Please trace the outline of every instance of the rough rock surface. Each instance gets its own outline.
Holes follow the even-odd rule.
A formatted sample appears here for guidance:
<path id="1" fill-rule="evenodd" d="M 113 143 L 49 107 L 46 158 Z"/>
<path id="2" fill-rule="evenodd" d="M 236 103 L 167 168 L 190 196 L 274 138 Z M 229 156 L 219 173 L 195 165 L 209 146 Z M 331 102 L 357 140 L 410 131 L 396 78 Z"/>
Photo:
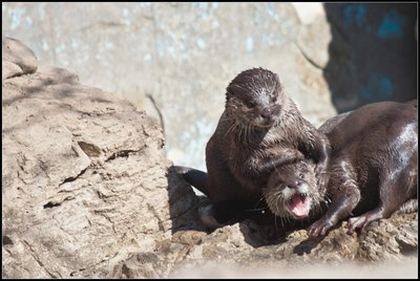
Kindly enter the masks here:
<path id="1" fill-rule="evenodd" d="M 32 74 L 25 73 L 3 80 L 3 144 L 2 148 L 3 164 L 2 184 L 3 208 L 3 263 L 4 275 L 8 277 L 43 277 L 104 276 L 114 262 L 126 258 L 131 252 L 154 251 L 157 241 L 171 237 L 173 223 L 170 217 L 174 215 L 181 224 L 183 208 L 192 206 L 193 192 L 181 184 L 168 188 L 170 178 L 166 176 L 169 162 L 164 158 L 162 148 L 164 144 L 161 128 L 144 113 L 136 111 L 134 106 L 98 89 L 79 85 L 77 76 L 62 68 L 41 68 Z M 17 62 L 21 65 L 30 64 L 33 60 L 27 60 L 23 55 Z M 15 40 L 6 39 L 6 45 Z M 167 207 L 170 199 L 172 208 Z"/>
<path id="2" fill-rule="evenodd" d="M 20 41 L 10 38 L 6 37 L 2 44 L 2 79 L 9 78 L 20 75 L 30 73 L 34 73 L 37 68 L 37 59 L 34 54 L 33 51 L 26 46 L 20 43 Z"/>
<path id="3" fill-rule="evenodd" d="M 331 232 L 323 239 L 309 239 L 305 229 L 299 229 L 280 239 L 274 239 L 275 226 L 261 227 L 251 220 L 218 229 L 209 234 L 198 222 L 197 207 L 207 203 L 205 199 L 196 195 L 172 170 L 163 153 L 164 139 L 159 125 L 129 103 L 101 90 L 79 84 L 77 76 L 61 68 L 41 67 L 34 73 L 23 73 L 3 79 L 2 182 L 2 230 L 3 278 L 78 277 L 139 278 L 193 276 L 243 276 L 250 273 L 263 275 L 276 268 L 275 276 L 288 276 L 301 270 L 307 273 L 311 266 L 329 263 L 324 276 L 331 276 L 331 263 L 335 264 L 335 268 L 351 276 L 351 272 L 359 272 L 363 268 L 359 263 L 370 262 L 370 270 L 377 262 L 389 261 L 395 269 L 417 259 L 416 253 L 418 238 L 417 214 L 395 215 L 388 219 L 373 223 L 362 234 L 346 235 L 346 223 Z M 356 264 L 352 271 L 341 266 L 344 261 Z M 411 266 L 408 271 L 398 273 L 414 276 L 417 271 Z M 234 272 L 223 273 L 225 268 L 235 268 Z"/>

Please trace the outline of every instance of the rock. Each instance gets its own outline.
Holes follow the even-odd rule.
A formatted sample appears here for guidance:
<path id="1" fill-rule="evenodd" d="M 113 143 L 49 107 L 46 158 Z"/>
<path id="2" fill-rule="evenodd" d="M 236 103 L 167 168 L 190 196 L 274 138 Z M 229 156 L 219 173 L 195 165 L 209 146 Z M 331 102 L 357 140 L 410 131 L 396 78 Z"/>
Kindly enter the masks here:
<path id="1" fill-rule="evenodd" d="M 2 80 L 3 80 L 10 77 L 17 76 L 23 73 L 21 69 L 17 64 L 7 61 L 3 61 L 2 70 Z"/>
<path id="2" fill-rule="evenodd" d="M 251 239 L 243 229 L 250 226 L 250 221 L 218 229 L 212 234 L 203 238 L 201 244 L 193 248 L 182 263 L 175 267 L 171 274 L 175 277 L 199 277 L 203 278 L 238 277 L 269 277 L 282 276 L 305 277 L 330 277 L 369 276 L 376 277 L 393 275 L 399 277 L 416 275 L 417 261 L 417 214 L 400 215 L 396 214 L 371 225 L 359 235 L 347 235 L 347 222 L 332 231 L 324 238 L 309 239 L 306 230 L 300 229 L 292 232 L 282 241 L 275 244 L 262 246 L 255 248 L 243 241 Z"/>
<path id="3" fill-rule="evenodd" d="M 358 258 L 370 261 L 379 261 L 396 257 L 400 254 L 407 255 L 415 253 L 418 246 L 418 233 L 417 214 L 404 214 L 400 215 L 394 215 L 389 222 L 382 220 L 374 222 L 367 226 L 366 231 L 361 235 L 359 252 L 357 252 Z"/>
<path id="4" fill-rule="evenodd" d="M 329 29 L 329 25 L 327 21 L 324 16 L 319 15 L 309 24 L 307 24 L 303 29 L 302 27 L 300 31 L 297 38 L 297 43 L 302 53 L 309 62 L 315 67 L 320 69 L 324 69 L 326 67 L 329 60 L 328 46 L 332 39 L 331 33 Z"/>
<path id="5" fill-rule="evenodd" d="M 24 45 L 18 40 L 9 37 L 5 37 L 2 41 L 2 80 L 12 77 L 16 76 L 35 72 L 37 68 L 37 59 L 31 49 Z"/>
<path id="6" fill-rule="evenodd" d="M 64 69 L 41 66 L 35 73 L 7 78 L 3 82 L 3 176 L 2 265 L 4 278 L 148 278 L 187 277 L 314 276 L 348 276 L 372 272 L 376 276 L 416 276 L 418 233 L 417 214 L 395 214 L 390 218 L 374 222 L 358 235 L 347 235 L 346 221 L 323 238 L 309 239 L 305 229 L 297 229 L 280 238 L 275 223 L 266 225 L 250 220 L 220 228 L 210 233 L 200 224 L 197 210 L 209 203 L 207 199 L 197 195 L 172 169 L 172 163 L 165 158 L 163 132 L 157 122 L 128 102 L 101 90 L 79 84 L 77 76 Z"/>
<path id="7" fill-rule="evenodd" d="M 57 277 L 106 276 L 119 261 L 128 258 L 138 252 L 154 252 L 160 240 L 171 238 L 171 232 L 178 228 L 173 223 L 186 226 L 191 225 L 186 212 L 196 200 L 190 187 L 176 179 L 173 174 L 167 173 L 170 162 L 165 159 L 162 148 L 164 141 L 161 128 L 143 112 L 137 111 L 133 105 L 98 89 L 79 84 L 77 76 L 61 68 L 41 67 L 36 72 L 3 80 L 3 179 L 3 241 L 7 241 L 3 248 L 4 276 L 16 278 L 44 278 Z M 10 43 L 9 55 L 17 62 L 25 62 L 27 47 Z"/>

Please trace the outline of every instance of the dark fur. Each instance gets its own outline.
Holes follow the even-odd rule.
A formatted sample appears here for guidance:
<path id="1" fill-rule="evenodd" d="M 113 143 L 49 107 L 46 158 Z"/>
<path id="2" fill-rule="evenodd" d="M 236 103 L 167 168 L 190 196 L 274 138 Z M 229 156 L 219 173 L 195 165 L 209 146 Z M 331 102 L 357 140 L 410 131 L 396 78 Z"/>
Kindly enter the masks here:
<path id="1" fill-rule="evenodd" d="M 326 190 L 333 201 L 324 216 L 309 227 L 309 233 L 313 236 L 323 235 L 341 221 L 353 215 L 356 216 L 349 219 L 349 233 L 362 228 L 370 222 L 382 218 L 388 218 L 393 212 L 398 211 L 417 210 L 417 150 L 418 139 L 417 100 L 406 103 L 386 102 L 376 103 L 364 106 L 349 113 L 342 114 L 327 121 L 319 130 L 327 135 L 330 141 L 332 149 L 330 157 L 331 161 L 329 169 L 330 179 Z"/>
<path id="2" fill-rule="evenodd" d="M 261 68 L 242 71 L 227 87 L 225 110 L 222 115 L 215 131 L 206 146 L 206 162 L 208 173 L 207 178 L 203 179 L 203 172 L 186 168 L 179 168 L 190 183 L 206 194 L 214 205 L 215 217 L 220 223 L 226 223 L 233 218 L 240 219 L 247 213 L 243 210 L 255 207 L 258 202 L 262 200 L 262 190 L 266 185 L 269 177 L 276 167 L 307 158 L 313 160 L 316 164 L 317 177 L 322 181 L 324 177 L 323 173 L 328 163 L 328 141 L 324 135 L 320 133 L 303 117 L 292 100 L 285 95 L 277 75 Z"/>
<path id="3" fill-rule="evenodd" d="M 321 203 L 324 203 L 325 187 L 319 187 L 317 181 L 317 177 L 315 173 L 315 165 L 310 161 L 305 160 L 285 165 L 276 169 L 271 175 L 267 184 L 267 187 L 262 190 L 268 206 L 274 215 L 278 216 L 279 218 L 289 220 L 289 218 L 294 219 L 294 215 L 290 213 L 286 207 L 287 202 L 289 201 L 294 194 L 303 194 L 311 200 L 311 209 L 309 217 L 312 218 L 319 214 L 321 210 Z"/>
<path id="4" fill-rule="evenodd" d="M 344 113 L 330 119 L 321 126 L 320 131 L 324 132 L 330 138 L 332 149 L 330 160 L 329 174 L 331 178 L 325 188 L 316 186 L 316 176 L 312 171 L 311 163 L 307 161 L 302 161 L 284 166 L 273 173 L 264 191 L 267 198 L 272 201 L 268 205 L 275 215 L 282 219 L 291 218 L 290 214 L 285 206 L 285 202 L 290 198 L 280 192 L 298 180 L 299 174 L 306 173 L 302 179 L 310 187 L 308 194 L 313 200 L 309 222 L 324 216 L 313 224 L 308 230 L 312 236 L 323 235 L 340 221 L 353 215 L 357 216 L 349 219 L 349 232 L 362 228 L 370 222 L 377 219 L 389 217 L 395 211 L 404 213 L 416 211 L 418 207 L 417 192 L 417 100 L 405 103 L 385 102 L 368 105 L 352 112 Z M 329 208 L 324 204 L 331 199 Z"/>

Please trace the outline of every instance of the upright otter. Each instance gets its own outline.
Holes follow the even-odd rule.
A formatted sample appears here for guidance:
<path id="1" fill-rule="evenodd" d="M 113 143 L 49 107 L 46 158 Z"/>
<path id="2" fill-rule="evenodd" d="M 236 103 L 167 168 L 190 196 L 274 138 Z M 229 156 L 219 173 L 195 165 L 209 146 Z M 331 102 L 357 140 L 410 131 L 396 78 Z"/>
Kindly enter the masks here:
<path id="1" fill-rule="evenodd" d="M 243 211 L 253 207 L 262 199 L 262 189 L 266 184 L 270 175 L 276 167 L 307 158 L 313 160 L 316 164 L 316 173 L 321 185 L 325 178 L 323 173 L 328 163 L 328 151 L 329 147 L 327 138 L 316 130 L 301 114 L 295 104 L 284 92 L 277 74 L 262 68 L 253 68 L 240 73 L 231 81 L 226 90 L 226 99 L 225 110 L 220 118 L 216 130 L 206 145 L 206 162 L 208 174 L 187 168 L 177 167 L 188 181 L 208 196 L 214 207 L 212 214 L 219 223 L 228 223 L 233 217 L 237 220 L 241 218 L 247 213 Z"/>
<path id="2" fill-rule="evenodd" d="M 289 165 L 272 174 L 267 187 L 264 191 L 265 197 L 275 198 L 267 203 L 274 214 L 283 217 L 292 217 L 298 220 L 309 216 L 313 222 L 320 213 L 314 207 L 325 200 L 327 193 L 331 200 L 331 204 L 324 210 L 323 216 L 309 227 L 309 234 L 313 236 L 323 235 L 340 221 L 354 215 L 349 220 L 349 233 L 362 228 L 373 220 L 389 217 L 393 212 L 400 210 L 405 212 L 417 210 L 417 146 L 418 142 L 417 131 L 417 105 L 414 100 L 407 103 L 383 102 L 367 105 L 353 111 L 339 115 L 326 121 L 319 130 L 328 136 L 332 148 L 328 173 L 330 177 L 326 188 L 314 188 L 314 174 L 310 172 L 311 167 L 310 163 Z M 297 184 L 290 185 L 291 179 L 296 179 L 300 173 L 308 171 L 305 176 L 306 194 L 296 188 Z M 311 196 L 313 202 L 303 204 L 296 199 L 301 193 Z"/>

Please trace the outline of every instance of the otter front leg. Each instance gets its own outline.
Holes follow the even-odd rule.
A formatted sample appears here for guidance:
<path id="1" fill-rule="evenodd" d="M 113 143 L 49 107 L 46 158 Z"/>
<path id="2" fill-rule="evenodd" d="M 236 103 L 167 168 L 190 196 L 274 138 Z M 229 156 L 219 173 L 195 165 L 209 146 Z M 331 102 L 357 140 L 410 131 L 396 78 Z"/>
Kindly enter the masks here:
<path id="1" fill-rule="evenodd" d="M 274 171 L 276 167 L 280 167 L 280 166 L 302 160 L 305 158 L 303 154 L 300 151 L 292 149 L 288 149 L 283 151 L 274 157 L 270 157 L 262 158 L 257 162 L 256 169 L 262 174 L 270 174 Z"/>
<path id="2" fill-rule="evenodd" d="M 337 178 L 341 176 L 339 181 L 336 180 L 329 182 L 328 187 L 332 196 L 331 200 L 332 202 L 324 216 L 309 227 L 308 232 L 310 236 L 315 236 L 324 235 L 333 227 L 342 220 L 347 218 L 360 201 L 360 193 L 359 189 L 348 170 L 346 169 L 336 173 Z"/>
<path id="3" fill-rule="evenodd" d="M 327 212 L 323 217 L 311 225 L 308 230 L 309 235 L 315 237 L 320 235 L 324 235 L 332 228 L 336 225 L 342 220 L 349 216 L 350 216 L 351 212 L 356 206 L 360 199 L 360 194 L 358 190 L 354 190 L 354 192 L 350 194 L 345 194 L 332 199 L 332 203 Z"/>
<path id="4" fill-rule="evenodd" d="M 357 229 L 363 229 L 368 224 L 373 221 L 390 217 L 396 210 L 409 211 L 411 206 L 411 211 L 416 211 L 417 207 L 416 203 L 418 199 L 413 199 L 416 195 L 416 182 L 410 176 L 410 169 L 405 169 L 397 176 L 393 175 L 393 177 L 389 174 L 380 174 L 381 180 L 379 184 L 380 198 L 380 203 L 376 208 L 365 213 L 357 217 L 350 218 L 348 222 L 348 233 L 352 233 Z"/>
<path id="5" fill-rule="evenodd" d="M 311 133 L 309 138 L 300 140 L 300 146 L 303 151 L 305 155 L 309 155 L 311 159 L 313 159 L 316 164 L 315 172 L 317 177 L 319 187 L 322 187 L 327 184 L 328 178 L 327 170 L 329 162 L 329 156 L 331 149 L 330 144 L 328 138 L 324 134 L 319 132 L 314 128 Z"/>
<path id="6" fill-rule="evenodd" d="M 373 221 L 378 220 L 384 217 L 384 207 L 380 206 L 360 216 L 351 218 L 348 221 L 348 234 L 352 234 L 356 229 L 362 229 L 368 224 Z"/>

